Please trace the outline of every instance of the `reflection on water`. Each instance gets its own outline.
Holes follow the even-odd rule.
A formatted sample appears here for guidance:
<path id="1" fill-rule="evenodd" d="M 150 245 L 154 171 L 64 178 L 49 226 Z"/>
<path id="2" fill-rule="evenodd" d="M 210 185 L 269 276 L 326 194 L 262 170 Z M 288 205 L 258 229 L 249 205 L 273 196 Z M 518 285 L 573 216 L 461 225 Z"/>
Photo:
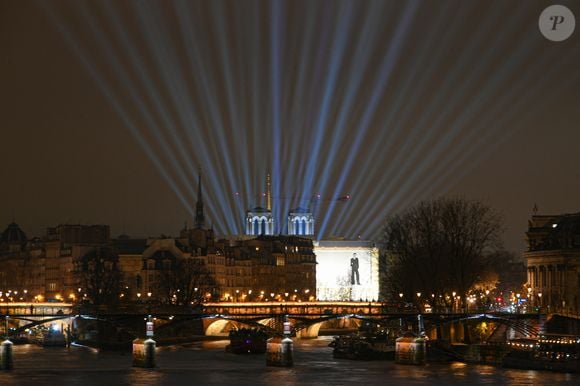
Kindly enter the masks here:
<path id="1" fill-rule="evenodd" d="M 264 355 L 237 355 L 224 352 L 227 341 L 208 341 L 176 346 L 159 348 L 157 352 L 157 369 L 131 368 L 131 353 L 101 352 L 85 347 L 57 348 L 42 348 L 32 345 L 14 346 L 14 371 L 0 371 L 0 385 L 45 385 L 49 384 L 116 385 L 168 385 L 185 384 L 208 385 L 261 385 L 284 386 L 307 385 L 358 385 L 362 386 L 381 385 L 448 385 L 452 384 L 529 385 L 580 384 L 580 375 L 505 369 L 481 365 L 467 365 L 462 363 L 440 364 L 428 364 L 424 366 L 398 365 L 391 361 L 355 361 L 332 358 L 332 349 L 327 345 L 332 338 L 321 338 L 313 340 L 295 340 L 294 367 L 290 368 L 266 367 Z"/>

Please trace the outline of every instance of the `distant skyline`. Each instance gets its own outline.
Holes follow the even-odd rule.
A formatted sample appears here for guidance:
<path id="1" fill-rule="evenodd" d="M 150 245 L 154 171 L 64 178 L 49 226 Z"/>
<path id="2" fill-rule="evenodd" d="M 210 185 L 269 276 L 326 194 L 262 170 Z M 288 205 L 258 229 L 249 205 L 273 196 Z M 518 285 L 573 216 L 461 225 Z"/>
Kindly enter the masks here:
<path id="1" fill-rule="evenodd" d="M 29 236 L 42 236 L 48 227 L 66 223 L 111 224 L 113 237 L 123 233 L 136 237 L 176 234 L 186 221 L 193 226 L 198 174 L 202 170 L 206 225 L 212 225 L 219 235 L 243 233 L 244 210 L 262 204 L 266 173 L 272 173 L 272 208 L 280 226 L 289 208 L 316 206 L 316 230 L 321 237 L 376 238 L 384 218 L 423 200 L 449 195 L 481 200 L 504 215 L 506 227 L 504 243 L 509 250 L 523 252 L 527 222 L 536 203 L 539 215 L 580 212 L 580 36 L 577 29 L 566 41 L 552 42 L 539 33 L 538 18 L 551 1 L 240 1 L 31 1 L 5 0 L 0 3 L 0 230 L 14 219 Z M 580 0 L 556 2 L 569 8 L 580 23 Z"/>

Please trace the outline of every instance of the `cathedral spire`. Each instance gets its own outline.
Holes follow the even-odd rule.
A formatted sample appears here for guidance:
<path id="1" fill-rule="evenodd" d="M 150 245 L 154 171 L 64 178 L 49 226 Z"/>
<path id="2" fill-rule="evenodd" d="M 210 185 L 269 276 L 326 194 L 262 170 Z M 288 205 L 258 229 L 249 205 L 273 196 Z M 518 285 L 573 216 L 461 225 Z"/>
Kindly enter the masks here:
<path id="1" fill-rule="evenodd" d="M 201 170 L 199 171 L 198 182 L 198 194 L 197 198 L 196 207 L 195 224 L 196 228 L 203 228 L 205 224 L 204 211 L 203 201 L 202 196 L 202 187 L 201 174 Z"/>
<path id="2" fill-rule="evenodd" d="M 267 210 L 269 211 L 273 210 L 271 208 L 271 180 L 269 172 L 267 175 L 266 184 L 267 189 L 266 193 L 267 199 Z"/>

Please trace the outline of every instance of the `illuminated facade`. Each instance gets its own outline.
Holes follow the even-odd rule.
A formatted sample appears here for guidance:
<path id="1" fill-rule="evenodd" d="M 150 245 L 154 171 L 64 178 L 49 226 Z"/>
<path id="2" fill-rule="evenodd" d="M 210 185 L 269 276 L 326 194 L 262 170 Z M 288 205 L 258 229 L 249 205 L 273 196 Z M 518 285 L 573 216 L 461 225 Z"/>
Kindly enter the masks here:
<path id="1" fill-rule="evenodd" d="M 318 300 L 379 300 L 379 258 L 378 249 L 370 241 L 321 240 L 314 241 L 312 254 L 315 262 L 315 282 L 316 291 L 315 295 Z M 258 236 L 263 235 L 272 235 L 274 231 L 271 206 L 270 175 L 268 174 L 266 183 L 267 208 L 258 207 L 245 213 L 246 235 Z M 311 210 L 298 207 L 289 211 L 287 219 L 287 235 L 292 236 L 299 236 L 309 240 L 313 239 L 315 234 L 315 219 Z M 268 277 L 271 273 L 267 270 L 262 270 L 254 273 L 254 277 Z M 301 267 L 307 277 L 310 273 L 308 267 Z M 295 282 L 297 287 L 302 286 L 298 274 Z M 310 288 L 313 284 L 306 284 Z M 292 285 L 289 281 L 287 287 Z"/>
<path id="2" fill-rule="evenodd" d="M 379 294 L 379 255 L 378 250 L 371 241 L 346 241 L 342 240 L 334 241 L 330 240 L 322 241 L 314 242 L 314 251 L 317 262 L 317 276 L 316 283 L 317 299 L 322 300 L 361 300 L 365 301 L 378 300 Z"/>
<path id="3" fill-rule="evenodd" d="M 256 207 L 246 212 L 246 234 L 255 236 L 264 235 L 274 235 L 274 221 L 272 211 L 266 208 Z"/>
<path id="4" fill-rule="evenodd" d="M 527 268 L 529 292 L 528 296 L 533 305 L 541 308 L 548 312 L 578 312 L 580 305 L 580 213 L 573 214 L 553 215 L 533 215 L 529 223 L 529 227 L 527 233 L 528 249 L 523 255 Z"/>
<path id="5" fill-rule="evenodd" d="M 274 220 L 271 208 L 271 183 L 270 176 L 268 173 L 266 184 L 266 196 L 267 204 L 266 208 L 256 207 L 246 212 L 245 227 L 246 235 L 251 235 L 255 236 L 264 235 L 274 235 Z"/>
<path id="6" fill-rule="evenodd" d="M 290 211 L 288 215 L 288 234 L 291 235 L 310 236 L 314 236 L 314 219 L 313 215 L 310 210 L 301 208 L 297 208 Z"/>

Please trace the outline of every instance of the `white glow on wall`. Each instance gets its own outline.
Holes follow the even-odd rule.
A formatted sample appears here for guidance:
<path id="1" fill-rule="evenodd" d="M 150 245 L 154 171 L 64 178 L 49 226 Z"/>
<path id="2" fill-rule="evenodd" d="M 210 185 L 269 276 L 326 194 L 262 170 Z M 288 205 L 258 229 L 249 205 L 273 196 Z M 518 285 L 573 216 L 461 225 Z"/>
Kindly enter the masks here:
<path id="1" fill-rule="evenodd" d="M 314 247 L 317 263 L 317 300 L 361 300 L 366 301 L 377 300 L 379 291 L 378 272 L 378 249 L 374 247 L 372 243 L 367 241 L 314 241 Z M 358 259 L 358 282 L 356 272 L 356 263 L 351 265 L 353 259 Z"/>

